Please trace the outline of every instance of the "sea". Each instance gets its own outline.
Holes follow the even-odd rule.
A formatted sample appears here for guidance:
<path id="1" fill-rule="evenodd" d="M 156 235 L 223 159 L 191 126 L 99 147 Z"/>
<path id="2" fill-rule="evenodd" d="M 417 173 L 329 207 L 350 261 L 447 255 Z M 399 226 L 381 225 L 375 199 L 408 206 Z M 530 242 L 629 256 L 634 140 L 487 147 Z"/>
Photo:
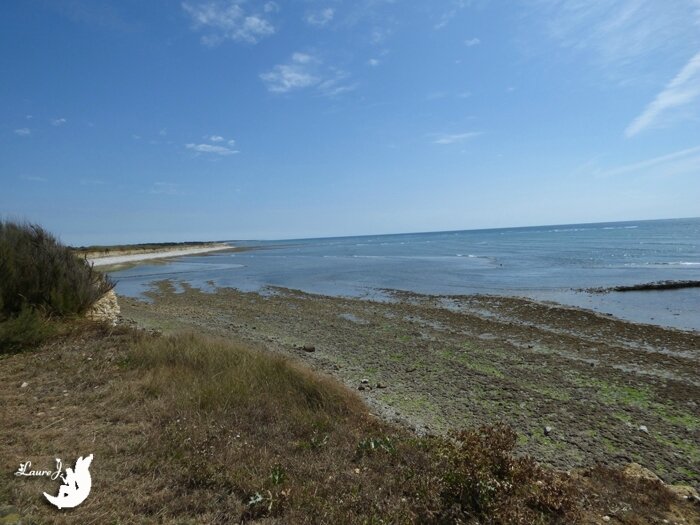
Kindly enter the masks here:
<path id="1" fill-rule="evenodd" d="M 317 294 L 390 300 L 389 289 L 437 295 L 487 294 L 524 297 L 590 309 L 628 320 L 700 332 L 700 288 L 625 292 L 593 293 L 584 290 L 662 281 L 700 280 L 700 218 L 679 219 L 509 228 L 274 241 L 234 240 L 230 244 L 249 250 L 182 257 L 157 264 L 145 264 L 112 273 L 118 294 L 143 298 L 156 281 L 167 279 L 209 291 L 219 287 L 231 287 L 244 291 L 268 293 L 277 286 Z"/>

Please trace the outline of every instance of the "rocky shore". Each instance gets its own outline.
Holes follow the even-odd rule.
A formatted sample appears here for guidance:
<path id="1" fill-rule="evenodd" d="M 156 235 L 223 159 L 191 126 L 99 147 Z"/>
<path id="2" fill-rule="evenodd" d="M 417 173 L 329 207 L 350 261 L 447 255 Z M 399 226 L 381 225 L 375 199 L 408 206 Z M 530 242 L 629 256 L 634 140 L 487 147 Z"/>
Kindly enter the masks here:
<path id="1" fill-rule="evenodd" d="M 209 294 L 183 284 L 185 293 L 176 293 L 172 284 L 164 280 L 149 295 L 150 302 L 120 297 L 123 317 L 146 327 L 168 331 L 191 330 L 248 340 L 294 357 L 358 390 L 379 417 L 406 425 L 420 433 L 445 433 L 456 429 L 504 420 L 519 433 L 519 450 L 561 470 L 598 463 L 621 466 L 634 461 L 658 474 L 667 483 L 700 484 L 700 334 L 631 323 L 579 309 L 521 299 L 489 296 L 436 297 L 394 292 L 392 301 L 382 302 L 311 295 L 284 289 L 273 289 L 267 294 L 245 293 L 225 288 Z"/>

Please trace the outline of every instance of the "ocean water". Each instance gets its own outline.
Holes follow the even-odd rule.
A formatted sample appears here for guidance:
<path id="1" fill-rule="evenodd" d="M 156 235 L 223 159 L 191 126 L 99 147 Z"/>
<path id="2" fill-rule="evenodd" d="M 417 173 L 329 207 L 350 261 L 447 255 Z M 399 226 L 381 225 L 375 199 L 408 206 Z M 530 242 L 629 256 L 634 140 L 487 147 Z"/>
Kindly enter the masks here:
<path id="1" fill-rule="evenodd" d="M 678 290 L 593 294 L 577 291 L 581 289 L 636 284 L 664 280 L 700 280 L 700 219 L 666 220 L 553 226 L 277 241 L 231 241 L 235 246 L 250 247 L 250 251 L 183 257 L 164 264 L 140 266 L 111 274 L 118 281 L 117 293 L 139 297 L 155 280 L 168 279 L 183 281 L 204 289 L 220 286 L 232 287 L 246 291 L 260 291 L 270 286 L 286 287 L 319 294 L 381 298 L 383 289 L 397 289 L 438 295 L 487 294 L 523 296 L 593 309 L 630 320 L 700 331 L 700 288 Z"/>

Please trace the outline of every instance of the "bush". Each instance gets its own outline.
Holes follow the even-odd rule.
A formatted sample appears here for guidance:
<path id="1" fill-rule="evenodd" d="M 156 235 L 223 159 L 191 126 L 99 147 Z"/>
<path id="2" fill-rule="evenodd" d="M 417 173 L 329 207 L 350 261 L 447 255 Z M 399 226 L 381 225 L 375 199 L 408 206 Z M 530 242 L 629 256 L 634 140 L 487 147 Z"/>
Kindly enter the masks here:
<path id="1" fill-rule="evenodd" d="M 444 441 L 438 455 L 444 462 L 441 482 L 443 509 L 452 509 L 452 519 L 457 515 L 460 519 L 475 518 L 480 522 L 499 524 L 523 524 L 551 522 L 570 522 L 577 514 L 577 495 L 572 484 L 565 475 L 540 467 L 531 457 L 517 457 L 514 453 L 517 435 L 509 426 L 495 425 L 457 433 L 454 441 Z"/>
<path id="2" fill-rule="evenodd" d="M 38 225 L 32 224 L 20 224 L 2 220 L 0 224 L 0 317 L 16 317 L 27 308 L 39 310 L 45 314 L 63 316 L 83 313 L 96 301 L 114 287 L 114 283 L 94 270 L 88 262 L 75 256 L 71 249 L 59 243 L 57 239 Z"/>
<path id="3" fill-rule="evenodd" d="M 11 317 L 0 323 L 0 354 L 20 352 L 28 348 L 35 347 L 39 345 L 54 334 L 56 330 L 55 325 L 46 320 L 39 312 L 32 308 L 26 306 L 18 315 Z"/>

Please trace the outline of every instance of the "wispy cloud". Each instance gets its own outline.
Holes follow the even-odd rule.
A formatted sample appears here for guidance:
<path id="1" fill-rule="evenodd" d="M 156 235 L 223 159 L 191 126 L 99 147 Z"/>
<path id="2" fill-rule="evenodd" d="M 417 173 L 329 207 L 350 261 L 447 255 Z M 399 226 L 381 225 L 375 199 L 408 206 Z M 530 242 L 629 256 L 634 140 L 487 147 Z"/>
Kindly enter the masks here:
<path id="1" fill-rule="evenodd" d="M 605 69 L 607 73 L 621 82 L 629 82 L 637 77 L 649 75 L 649 68 L 645 58 L 662 54 L 667 60 L 669 55 L 678 56 L 687 55 L 689 47 L 700 45 L 700 34 L 696 25 L 698 5 L 697 0 L 675 0 L 671 2 L 660 2 L 649 0 L 521 0 L 527 5 L 534 8 L 530 11 L 536 23 L 544 23 L 548 34 L 565 47 L 582 54 Z"/>
<path id="2" fill-rule="evenodd" d="M 20 179 L 28 181 L 37 182 L 48 182 L 48 179 L 38 176 L 37 176 L 24 175 L 20 176 Z"/>
<path id="3" fill-rule="evenodd" d="M 63 125 L 67 122 L 67 119 L 63 118 L 59 118 L 57 119 L 53 119 L 50 121 L 51 125 L 55 127 L 59 127 Z"/>
<path id="4" fill-rule="evenodd" d="M 475 138 L 483 134 L 482 132 L 463 132 L 465 133 L 447 134 L 440 134 L 434 135 L 433 143 L 435 144 L 446 145 L 464 142 L 471 139 Z"/>
<path id="5" fill-rule="evenodd" d="M 181 4 L 184 11 L 190 16 L 195 29 L 207 32 L 200 40 L 206 45 L 215 46 L 227 39 L 254 44 L 260 40 L 275 33 L 275 28 L 270 19 L 271 15 L 278 10 L 278 6 L 273 2 L 267 2 L 256 9 L 243 0 L 212 0 L 198 2 L 186 1 Z"/>
<path id="6" fill-rule="evenodd" d="M 673 174 L 686 171 L 690 169 L 697 171 L 700 167 L 700 146 L 696 146 L 668 154 L 614 168 L 596 173 L 600 177 L 607 177 L 623 175 L 639 172 L 653 168 L 657 172 L 664 174 Z"/>
<path id="7" fill-rule="evenodd" d="M 682 118 L 695 114 L 696 109 L 690 105 L 700 96 L 700 52 L 697 52 L 685 65 L 682 69 L 667 85 L 644 110 L 641 114 L 632 121 L 625 131 L 626 137 L 632 137 L 645 130 L 656 125 L 665 118 L 669 118 L 668 113 L 676 108 L 685 110 L 676 112 L 675 117 Z"/>
<path id="8" fill-rule="evenodd" d="M 375 58 L 370 58 L 367 62 L 367 64 L 373 67 L 377 67 L 380 63 L 380 60 L 379 60 Z"/>
<path id="9" fill-rule="evenodd" d="M 31 134 L 31 130 L 28 128 L 20 128 L 14 130 L 14 133 L 19 136 L 28 136 Z"/>
<path id="10" fill-rule="evenodd" d="M 211 144 L 202 143 L 202 144 L 189 143 L 185 144 L 185 148 L 192 151 L 196 152 L 198 154 L 211 154 L 223 156 L 227 156 L 239 153 L 239 151 L 226 146 Z"/>
<path id="11" fill-rule="evenodd" d="M 86 186 L 101 186 L 109 184 L 105 181 L 101 179 L 96 179 L 84 178 L 80 180 L 80 184 Z"/>
<path id="12" fill-rule="evenodd" d="M 222 145 L 225 143 L 230 147 L 234 147 L 236 143 L 236 139 L 227 139 L 223 136 L 216 134 L 210 135 L 204 135 L 202 138 L 205 140 L 215 144 Z M 238 151 L 234 152 L 238 154 Z"/>
<path id="13" fill-rule="evenodd" d="M 178 184 L 166 182 L 155 182 L 152 187 L 149 193 L 156 195 L 184 195 L 185 193 L 180 189 L 180 185 Z"/>
<path id="14" fill-rule="evenodd" d="M 481 40 L 478 38 L 472 38 L 464 41 L 464 44 L 468 47 L 473 47 L 481 44 Z"/>
<path id="15" fill-rule="evenodd" d="M 259 76 L 271 93 L 282 94 L 307 88 L 313 88 L 320 93 L 327 96 L 334 96 L 354 89 L 356 86 L 347 82 L 348 74 L 340 69 L 331 66 L 327 66 L 317 57 L 311 54 L 295 52 L 287 63 L 275 65 L 271 70 Z"/>
<path id="16" fill-rule="evenodd" d="M 438 21 L 434 26 L 434 29 L 438 30 L 443 28 L 447 26 L 454 17 L 463 9 L 467 7 L 472 3 L 471 0 L 452 0 L 450 3 L 450 8 L 446 11 L 441 14 Z"/>
<path id="17" fill-rule="evenodd" d="M 309 24 L 315 26 L 321 27 L 326 25 L 332 21 L 334 17 L 335 12 L 333 8 L 324 8 L 324 9 L 316 11 L 309 12 L 305 17 L 305 21 Z"/>

